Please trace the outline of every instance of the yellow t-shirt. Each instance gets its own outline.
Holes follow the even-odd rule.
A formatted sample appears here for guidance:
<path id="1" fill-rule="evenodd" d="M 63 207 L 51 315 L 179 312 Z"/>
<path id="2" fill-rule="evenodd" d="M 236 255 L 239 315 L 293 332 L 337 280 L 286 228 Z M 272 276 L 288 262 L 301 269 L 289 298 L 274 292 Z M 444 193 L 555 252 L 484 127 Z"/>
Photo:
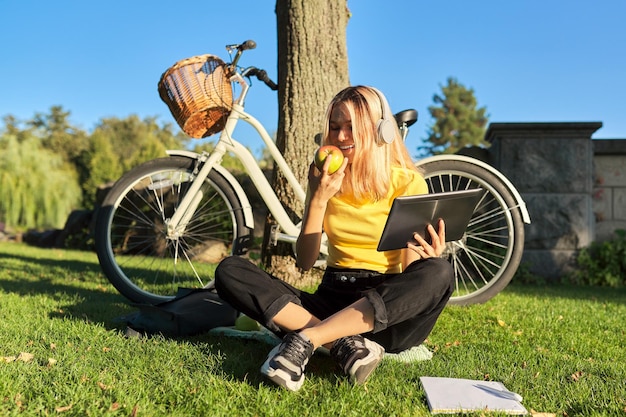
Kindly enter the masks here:
<path id="1" fill-rule="evenodd" d="M 374 270 L 383 273 L 397 273 L 402 271 L 401 258 L 401 250 L 378 252 L 376 249 L 394 198 L 398 196 L 424 194 L 428 192 L 427 184 L 423 178 L 418 172 L 397 167 L 392 170 L 391 186 L 387 198 L 376 202 L 361 204 L 343 196 L 334 197 L 329 200 L 325 214 L 324 227 L 328 237 L 329 249 L 327 264 L 332 267 Z"/>

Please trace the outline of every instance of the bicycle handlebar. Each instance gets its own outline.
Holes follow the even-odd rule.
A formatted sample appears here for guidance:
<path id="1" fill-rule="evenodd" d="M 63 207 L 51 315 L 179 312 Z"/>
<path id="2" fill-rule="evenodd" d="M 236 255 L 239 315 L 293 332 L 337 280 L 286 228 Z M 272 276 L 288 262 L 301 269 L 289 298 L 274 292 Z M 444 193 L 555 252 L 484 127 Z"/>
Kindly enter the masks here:
<path id="1" fill-rule="evenodd" d="M 229 53 L 236 50 L 235 56 L 229 66 L 232 75 L 236 70 L 237 64 L 243 51 L 257 48 L 256 47 L 256 42 L 252 40 L 247 40 L 240 44 L 236 44 L 226 45 L 226 48 Z M 275 91 L 279 88 L 277 84 L 269 78 L 266 71 L 255 67 L 249 67 L 241 72 L 241 75 L 245 77 L 250 77 L 254 76 L 259 80 L 265 83 L 271 90 Z"/>
<path id="2" fill-rule="evenodd" d="M 257 48 L 256 47 L 256 42 L 252 40 L 247 40 L 240 44 L 236 44 L 226 45 L 226 49 L 230 52 L 234 50 L 241 51 L 253 49 Z"/>
<path id="3" fill-rule="evenodd" d="M 270 89 L 274 91 L 278 90 L 278 85 L 273 81 L 269 77 L 266 71 L 262 69 L 259 69 L 255 67 L 250 67 L 245 70 L 242 73 L 243 76 L 250 76 L 248 77 L 255 76 L 259 80 L 265 83 Z"/>

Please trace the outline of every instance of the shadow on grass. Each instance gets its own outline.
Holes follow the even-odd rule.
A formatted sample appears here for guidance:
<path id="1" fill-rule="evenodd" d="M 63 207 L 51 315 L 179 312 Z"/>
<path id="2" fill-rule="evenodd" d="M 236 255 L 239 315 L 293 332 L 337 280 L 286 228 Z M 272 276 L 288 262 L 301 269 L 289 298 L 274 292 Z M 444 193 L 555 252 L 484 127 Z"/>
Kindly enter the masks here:
<path id="1" fill-rule="evenodd" d="M 32 299 L 42 295 L 53 302 L 45 302 L 48 317 L 52 320 L 73 320 L 102 325 L 106 329 L 122 335 L 126 334 L 126 323 L 117 319 L 136 310 L 135 306 L 115 290 L 102 273 L 96 258 L 92 261 L 82 259 L 82 254 L 72 255 L 63 251 L 43 249 L 32 249 L 25 246 L 23 251 L 19 247 L 4 250 L 0 246 L 0 293 L 15 293 L 27 303 L 33 303 Z M 258 372 L 273 346 L 265 342 L 205 333 L 192 336 L 173 336 L 159 335 L 154 337 L 170 341 L 182 341 L 196 345 L 208 356 L 220 358 L 220 367 L 224 374 L 253 386 L 275 386 Z M 337 374 L 333 361 L 328 357 L 321 355 L 315 355 L 308 367 L 311 374 L 326 379 L 335 379 Z"/>
<path id="2" fill-rule="evenodd" d="M 77 302 L 61 305 L 49 314 L 50 318 L 68 318 L 101 323 L 108 329 L 119 328 L 119 324 L 113 320 L 117 317 L 126 313 L 133 308 L 126 299 L 116 291 L 112 285 L 102 277 L 98 263 L 73 259 L 53 259 L 53 257 L 40 257 L 23 255 L 12 253 L 3 253 L 2 270 L 0 274 L 0 288 L 3 292 L 12 293 L 25 297 L 41 294 L 61 303 L 68 298 Z"/>
<path id="3" fill-rule="evenodd" d="M 220 365 L 223 372 L 239 381 L 246 382 L 252 386 L 257 387 L 262 385 L 274 387 L 278 390 L 282 389 L 267 379 L 260 373 L 260 369 L 267 357 L 273 346 L 262 341 L 245 339 L 220 335 L 201 335 L 189 339 L 207 342 L 201 347 L 205 354 L 221 358 Z M 327 355 L 316 353 L 307 365 L 306 371 L 307 377 L 316 377 L 326 380 L 333 381 L 343 377 L 335 362 Z"/>

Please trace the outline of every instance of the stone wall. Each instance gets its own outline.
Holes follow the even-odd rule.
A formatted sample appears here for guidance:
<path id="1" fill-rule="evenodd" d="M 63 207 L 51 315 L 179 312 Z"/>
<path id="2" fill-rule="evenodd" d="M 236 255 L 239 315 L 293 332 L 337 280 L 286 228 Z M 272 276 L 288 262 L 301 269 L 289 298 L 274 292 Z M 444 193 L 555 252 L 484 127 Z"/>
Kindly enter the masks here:
<path id="1" fill-rule="evenodd" d="M 592 202 L 593 184 L 593 145 L 590 136 L 603 125 L 599 122 L 584 123 L 491 123 L 485 137 L 492 145 L 489 150 L 491 164 L 509 178 L 521 194 L 528 207 L 532 223 L 525 228 L 525 248 L 522 262 L 527 264 L 532 272 L 550 279 L 555 279 L 571 268 L 573 256 L 579 249 L 590 244 L 595 237 L 595 216 Z"/>
<path id="2" fill-rule="evenodd" d="M 612 238 L 616 229 L 626 230 L 626 140 L 593 140 L 594 150 L 594 168 L 592 201 L 596 224 L 595 229 L 595 240 L 603 241 Z"/>

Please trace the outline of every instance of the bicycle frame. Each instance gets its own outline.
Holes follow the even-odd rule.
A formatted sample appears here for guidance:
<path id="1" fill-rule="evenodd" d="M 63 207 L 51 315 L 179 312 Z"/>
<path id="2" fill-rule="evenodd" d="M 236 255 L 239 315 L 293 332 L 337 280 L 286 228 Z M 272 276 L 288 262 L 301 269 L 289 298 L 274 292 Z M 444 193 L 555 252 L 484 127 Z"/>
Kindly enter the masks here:
<path id="1" fill-rule="evenodd" d="M 275 221 L 268 240 L 274 245 L 279 241 L 295 245 L 302 223 L 291 218 L 287 205 L 283 205 L 252 153 L 233 137 L 239 122 L 243 121 L 255 130 L 297 201 L 304 205 L 306 197 L 305 191 L 265 128 L 257 119 L 245 112 L 244 103 L 250 86 L 246 79 L 254 76 L 274 91 L 278 88 L 265 71 L 255 67 L 241 68 L 236 66 L 242 52 L 255 47 L 254 41 L 246 41 L 241 45 L 227 45 L 228 52 L 237 51 L 227 69 L 231 86 L 240 88 L 213 151 L 198 153 L 186 150 L 170 150 L 166 153 L 173 158 L 159 158 L 145 163 L 124 174 L 107 195 L 98 214 L 95 233 L 98 258 L 107 277 L 120 292 L 134 302 L 154 304 L 172 298 L 180 285 L 210 287 L 201 274 L 211 277 L 210 265 L 231 254 L 244 255 L 255 225 L 252 206 L 246 192 L 237 179 L 221 163 L 228 152 L 242 163 L 247 174 Z M 445 256 L 453 265 L 455 273 L 455 292 L 449 304 L 466 304 L 484 302 L 499 293 L 512 278 L 522 258 L 524 241 L 524 223 L 530 223 L 530 216 L 521 196 L 507 178 L 495 169 L 479 160 L 459 155 L 439 155 L 414 162 L 421 168 L 431 193 L 481 187 L 484 191 L 483 200 L 474 212 L 473 222 L 461 240 L 449 243 L 450 249 Z M 410 109 L 394 115 L 404 140 L 410 126 L 417 121 L 417 111 Z M 327 236 L 323 233 L 316 266 L 323 267 L 328 253 Z M 199 264 L 207 264 L 200 273 Z"/>
<path id="2" fill-rule="evenodd" d="M 223 129 L 214 150 L 209 154 L 199 155 L 192 152 L 168 151 L 169 155 L 179 154 L 187 156 L 194 155 L 196 159 L 205 160 L 192 185 L 180 204 L 179 208 L 168 222 L 168 235 L 173 236 L 183 233 L 187 222 L 195 210 L 198 200 L 197 195 L 202 184 L 211 170 L 220 166 L 223 156 L 228 152 L 232 152 L 243 164 L 247 173 L 279 226 L 285 233 L 277 232 L 276 239 L 294 244 L 299 233 L 299 226 L 293 223 L 251 152 L 232 136 L 239 121 L 241 120 L 251 125 L 262 139 L 272 158 L 294 192 L 295 196 L 302 204 L 305 200 L 305 191 L 298 181 L 281 153 L 263 125 L 255 118 L 244 111 L 244 102 L 249 86 L 240 74 L 236 73 L 231 79 L 239 84 L 242 90 L 238 98 L 234 101 L 231 112 Z M 251 208 L 245 193 L 240 185 L 231 174 L 226 177 L 236 191 L 244 209 L 248 228 L 253 228 Z M 326 252 L 323 244 L 322 251 Z"/>

